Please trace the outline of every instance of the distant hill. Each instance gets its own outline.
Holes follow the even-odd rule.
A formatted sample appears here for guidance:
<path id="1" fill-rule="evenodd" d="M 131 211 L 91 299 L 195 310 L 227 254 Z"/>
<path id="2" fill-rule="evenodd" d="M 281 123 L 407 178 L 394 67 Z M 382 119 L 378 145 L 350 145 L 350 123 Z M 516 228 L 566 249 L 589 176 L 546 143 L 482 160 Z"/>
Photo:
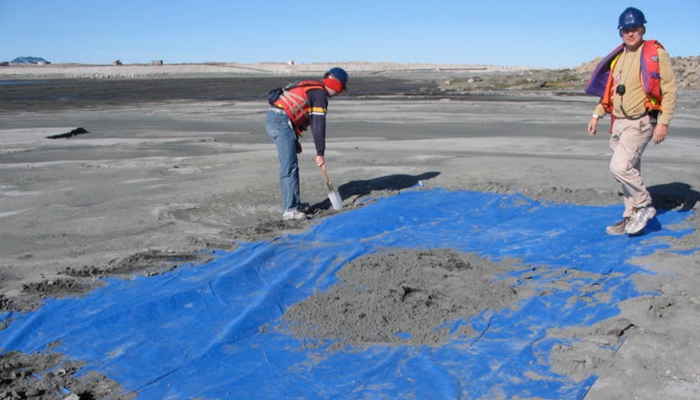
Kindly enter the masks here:
<path id="1" fill-rule="evenodd" d="M 398 74 L 422 74 L 425 78 L 438 80 L 442 89 L 452 91 L 507 90 L 582 90 L 595 67 L 601 58 L 597 58 L 574 68 L 554 69 L 484 65 L 406 64 L 383 62 L 338 62 L 351 74 L 387 75 Z M 235 63 L 203 63 L 201 64 L 166 64 L 162 65 L 146 64 L 105 65 L 61 64 L 42 65 L 13 65 L 0 67 L 0 79 L 64 79 L 69 78 L 114 79 L 164 78 L 240 75 L 300 76 L 319 75 L 337 63 L 312 63 L 308 64 L 276 63 L 243 64 Z M 680 89 L 700 90 L 700 56 L 673 57 L 672 62 Z"/>

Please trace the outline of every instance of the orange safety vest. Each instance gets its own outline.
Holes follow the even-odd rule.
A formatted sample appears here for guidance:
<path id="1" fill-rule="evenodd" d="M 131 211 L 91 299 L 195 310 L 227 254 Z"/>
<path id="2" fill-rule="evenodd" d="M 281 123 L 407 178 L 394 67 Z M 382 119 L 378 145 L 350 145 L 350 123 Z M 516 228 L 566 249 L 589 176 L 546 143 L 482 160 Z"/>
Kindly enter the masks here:
<path id="1" fill-rule="evenodd" d="M 660 70 L 658 52 L 658 48 L 664 48 L 657 40 L 648 40 L 643 42 L 642 49 L 640 76 L 640 80 L 646 96 L 644 107 L 649 111 L 655 110 L 662 111 L 661 103 L 662 99 Z M 610 53 L 598 64 L 586 86 L 585 92 L 601 97 L 601 103 L 606 113 L 611 114 L 613 109 L 612 99 L 615 88 L 612 71 L 624 48 L 624 43 L 615 49 Z M 603 88 L 603 81 L 605 84 Z"/>
<path id="2" fill-rule="evenodd" d="M 308 80 L 295 83 L 285 87 L 283 92 L 280 96 L 278 100 L 273 103 L 274 106 L 284 109 L 291 122 L 296 134 L 300 137 L 307 128 L 310 122 L 309 116 L 311 112 L 308 97 L 308 91 L 320 89 L 325 90 L 325 87 L 322 82 L 312 80 Z"/>

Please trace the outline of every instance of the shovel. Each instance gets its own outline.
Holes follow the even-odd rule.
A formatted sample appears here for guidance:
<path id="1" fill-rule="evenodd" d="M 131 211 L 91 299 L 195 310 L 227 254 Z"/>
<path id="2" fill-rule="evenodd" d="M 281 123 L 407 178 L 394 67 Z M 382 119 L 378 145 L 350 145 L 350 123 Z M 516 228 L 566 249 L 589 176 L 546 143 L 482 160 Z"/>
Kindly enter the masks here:
<path id="1" fill-rule="evenodd" d="M 333 209 L 337 211 L 343 209 L 343 201 L 338 191 L 334 189 L 331 183 L 327 173 L 325 164 L 321 165 L 321 170 L 324 176 L 326 185 L 327 185 L 329 192 L 328 196 L 331 202 Z"/>

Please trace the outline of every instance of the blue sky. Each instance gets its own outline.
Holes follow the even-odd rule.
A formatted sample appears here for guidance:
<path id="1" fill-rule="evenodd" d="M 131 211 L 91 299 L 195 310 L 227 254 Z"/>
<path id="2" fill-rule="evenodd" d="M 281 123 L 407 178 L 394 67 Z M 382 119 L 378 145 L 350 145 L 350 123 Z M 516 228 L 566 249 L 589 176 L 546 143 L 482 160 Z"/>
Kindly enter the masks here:
<path id="1" fill-rule="evenodd" d="M 481 64 L 559 68 L 576 66 L 605 54 L 620 42 L 616 29 L 618 15 L 628 6 L 640 8 L 647 17 L 647 38 L 660 40 L 673 56 L 700 56 L 700 0 L 631 1 L 607 0 L 568 1 L 556 0 L 472 0 L 332 1 L 318 2 L 255 0 L 0 0 L 0 61 L 8 61 L 18 56 L 38 56 L 55 63 L 108 64 L 118 59 L 127 64 L 162 60 L 166 63 L 228 62 L 248 63 L 294 61 L 298 63 L 360 61 L 372 62 Z"/>

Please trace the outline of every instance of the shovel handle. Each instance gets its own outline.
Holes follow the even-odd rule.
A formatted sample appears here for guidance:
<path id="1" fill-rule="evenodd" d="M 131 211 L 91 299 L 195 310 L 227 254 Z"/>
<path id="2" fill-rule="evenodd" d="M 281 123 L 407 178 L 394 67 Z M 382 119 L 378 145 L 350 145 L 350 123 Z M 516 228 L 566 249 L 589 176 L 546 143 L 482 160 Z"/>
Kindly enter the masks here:
<path id="1" fill-rule="evenodd" d="M 330 180 L 327 174 L 325 163 L 324 164 L 320 166 L 320 168 L 324 176 L 326 183 L 330 183 Z"/>
<path id="2" fill-rule="evenodd" d="M 326 185 L 331 192 L 335 191 L 334 190 L 327 173 L 325 163 L 320 167 L 320 168 L 324 176 Z"/>

